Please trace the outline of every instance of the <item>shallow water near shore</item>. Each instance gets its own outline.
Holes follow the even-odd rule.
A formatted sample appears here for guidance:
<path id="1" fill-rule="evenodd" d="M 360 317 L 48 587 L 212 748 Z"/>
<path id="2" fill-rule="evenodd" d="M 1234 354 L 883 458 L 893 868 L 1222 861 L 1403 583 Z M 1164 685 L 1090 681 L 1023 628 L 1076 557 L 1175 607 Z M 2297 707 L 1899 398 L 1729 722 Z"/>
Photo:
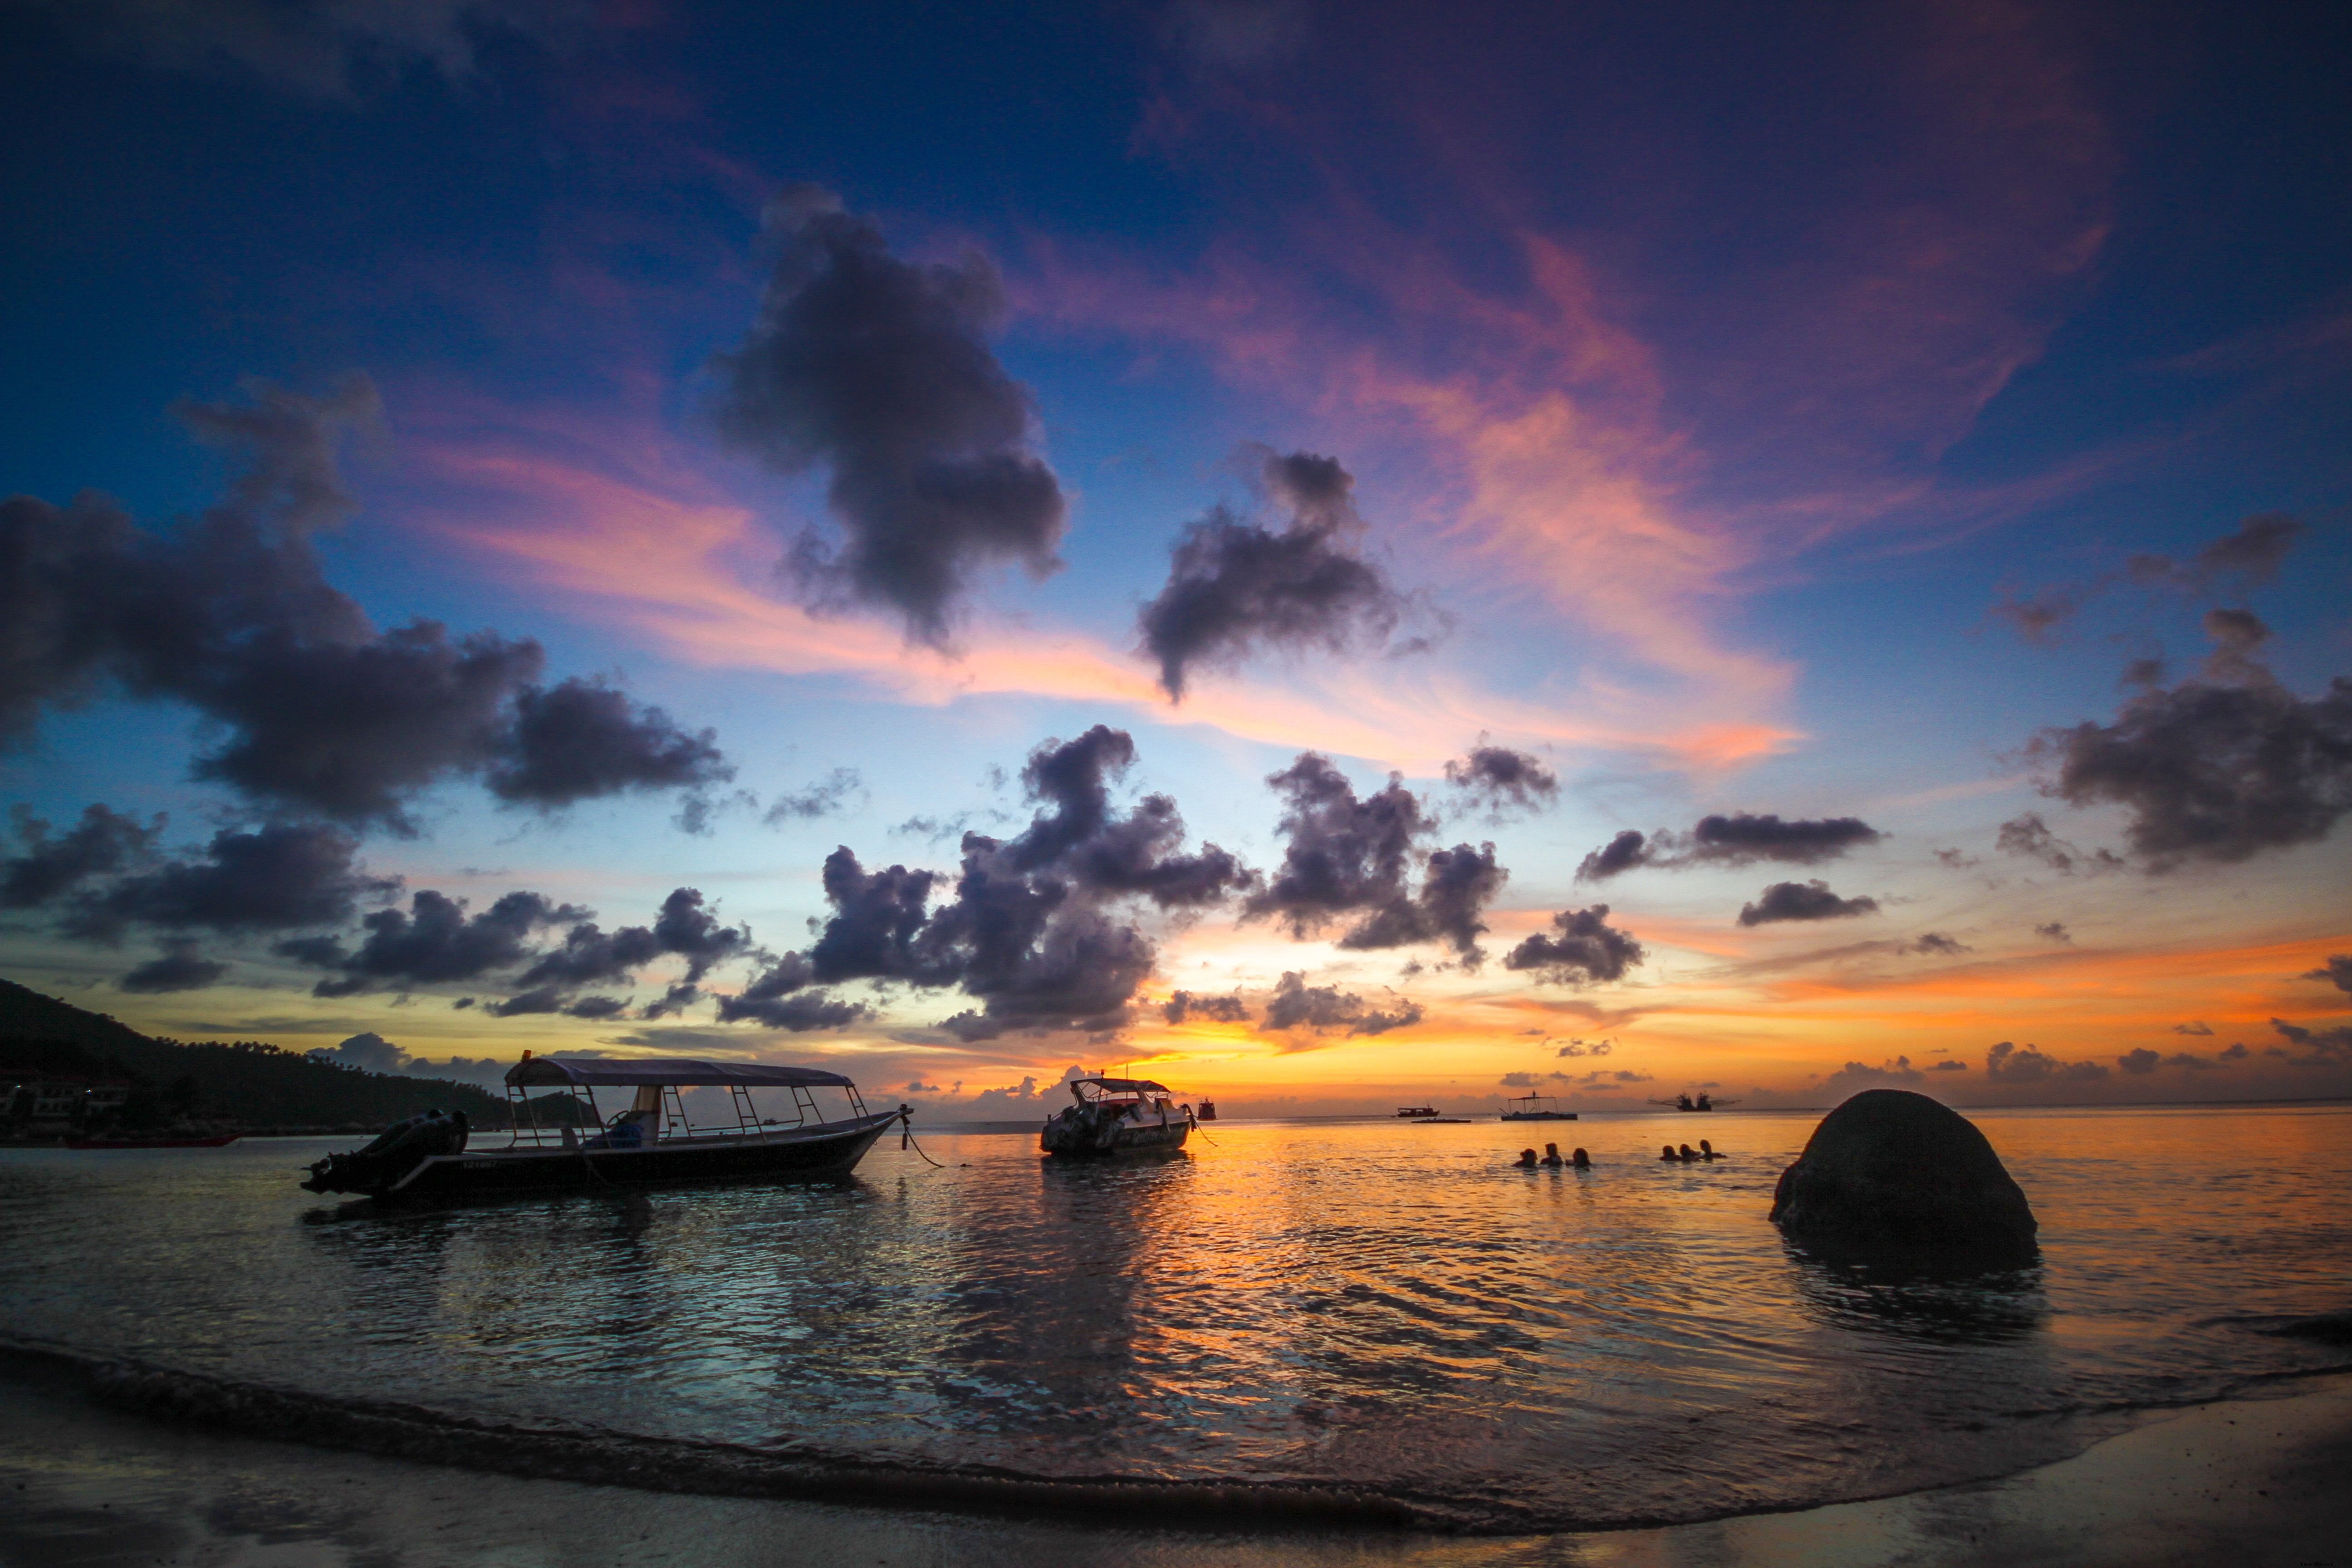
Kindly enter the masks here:
<path id="1" fill-rule="evenodd" d="M 1764 1219 L 1773 1179 L 1811 1131 L 1815 1115 L 1605 1116 L 1541 1130 L 1592 1151 L 1591 1173 L 1508 1170 L 1530 1131 L 1504 1125 L 1213 1123 L 1184 1157 L 1129 1164 L 1053 1165 L 1025 1138 L 927 1134 L 939 1171 L 886 1142 L 845 1186 L 762 1186 L 558 1198 L 404 1215 L 325 1203 L 295 1187 L 297 1167 L 345 1140 L 267 1141 L 218 1151 L 0 1152 L 0 1325 L 12 1334 L 334 1398 L 401 1402 L 461 1417 L 746 1445 L 814 1458 L 986 1468 L 1030 1477 L 1355 1486 L 1404 1500 L 1430 1522 L 1492 1531 L 1679 1520 L 1886 1493 L 2013 1470 L 2074 1451 L 2140 1407 L 2213 1398 L 2274 1376 L 2344 1365 L 2346 1349 L 2259 1331 L 2352 1304 L 2352 1106 L 1973 1112 L 2042 1220 L 2038 1266 L 1970 1279 L 1889 1279 L 1832 1268 L 1790 1250 Z M 1656 1146 L 1706 1135 L 1734 1156 L 1712 1166 L 1662 1165 Z"/>

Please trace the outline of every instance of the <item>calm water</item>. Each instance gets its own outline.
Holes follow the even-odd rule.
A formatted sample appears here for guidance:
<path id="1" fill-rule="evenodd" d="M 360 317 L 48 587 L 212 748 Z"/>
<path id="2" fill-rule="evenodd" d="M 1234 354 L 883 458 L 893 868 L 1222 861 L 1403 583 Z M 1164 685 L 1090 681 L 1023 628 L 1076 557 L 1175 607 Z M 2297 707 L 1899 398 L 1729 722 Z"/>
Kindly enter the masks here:
<path id="1" fill-rule="evenodd" d="M 1977 1113 L 2042 1221 L 2041 1266 L 2015 1275 L 1945 1285 L 1842 1276 L 1790 1252 L 1765 1219 L 1773 1178 L 1810 1133 L 1815 1116 L 1609 1117 L 1544 1130 L 1592 1150 L 1590 1173 L 1507 1170 L 1528 1132 L 1501 1126 L 1213 1124 L 1184 1158 L 1133 1165 L 1047 1165 L 1022 1138 L 928 1135 L 937 1171 L 886 1142 L 850 1184 L 585 1196 L 393 1216 L 327 1204 L 296 1188 L 297 1167 L 344 1141 L 285 1141 L 201 1152 L 0 1152 L 0 1324 L 10 1333 L 328 1394 L 394 1399 L 458 1414 L 1068 1477 L 1349 1482 L 1412 1500 L 1433 1516 L 1486 1529 L 1691 1518 L 1886 1491 L 2010 1470 L 2075 1449 L 2137 1407 L 2212 1396 L 2276 1374 L 2343 1364 L 2344 1350 L 2255 1332 L 2264 1320 L 2352 1307 L 2352 1107 Z M 1658 1164 L 1657 1142 L 1706 1134 L 1736 1157 L 1711 1168 Z"/>

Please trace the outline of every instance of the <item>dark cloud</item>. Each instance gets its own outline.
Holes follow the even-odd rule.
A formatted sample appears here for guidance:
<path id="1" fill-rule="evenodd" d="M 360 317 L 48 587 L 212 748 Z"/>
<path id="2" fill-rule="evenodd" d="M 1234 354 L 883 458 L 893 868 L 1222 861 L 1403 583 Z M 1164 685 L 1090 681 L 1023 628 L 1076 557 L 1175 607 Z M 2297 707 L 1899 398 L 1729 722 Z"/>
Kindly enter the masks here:
<path id="1" fill-rule="evenodd" d="M 1538 932 L 1528 936 L 1504 959 L 1505 966 L 1515 971 L 1535 971 L 1539 981 L 1580 984 L 1618 981 L 1647 958 L 1646 950 L 1630 934 L 1608 925 L 1609 905 L 1596 904 L 1585 909 L 1559 910 L 1552 919 L 1557 933 Z"/>
<path id="2" fill-rule="evenodd" d="M 1914 1067 L 1906 1055 L 1885 1060 L 1878 1066 L 1850 1060 L 1836 1071 L 1824 1076 L 1816 1091 L 1842 1098 L 1868 1088 L 1916 1084 L 1925 1081 L 1925 1072 Z"/>
<path id="3" fill-rule="evenodd" d="M 749 950 L 751 939 L 748 930 L 721 925 L 698 889 L 679 887 L 665 900 L 654 926 L 627 926 L 608 933 L 591 921 L 572 924 L 559 947 L 537 955 L 515 983 L 526 989 L 549 986 L 562 992 L 607 981 L 625 981 L 648 963 L 668 954 L 688 959 L 687 984 L 698 983 L 718 963 Z"/>
<path id="4" fill-rule="evenodd" d="M 562 1010 L 566 1016 L 591 1020 L 605 1020 L 620 1016 L 625 1013 L 629 1005 L 626 1000 L 609 996 L 589 996 L 571 1001 Z"/>
<path id="5" fill-rule="evenodd" d="M 2116 1059 L 2118 1067 L 2127 1075 L 2145 1076 L 2155 1071 L 2163 1060 L 2159 1053 L 2140 1047 L 2120 1056 Z"/>
<path id="6" fill-rule="evenodd" d="M 625 792 L 702 787 L 734 777 L 709 729 L 691 733 L 680 730 L 660 708 L 635 708 L 624 694 L 603 683 L 572 679 L 548 689 L 525 689 L 515 697 L 511 723 L 485 777 L 489 788 L 503 800 L 547 809 Z"/>
<path id="7" fill-rule="evenodd" d="M 2324 981 L 2333 984 L 2338 989 L 2352 995 L 2352 954 L 2336 954 L 2329 957 L 2324 967 L 2302 973 L 2301 978 Z"/>
<path id="8" fill-rule="evenodd" d="M 537 643 L 486 632 L 456 638 L 429 620 L 380 633 L 355 603 L 325 582 L 310 537 L 353 510 L 334 466 L 335 447 L 347 431 L 373 427 L 380 409 L 373 385 L 357 376 L 320 398 L 254 383 L 248 404 L 183 407 L 181 418 L 200 437 L 229 449 L 243 466 L 219 502 L 170 532 L 145 531 L 102 498 L 86 494 L 63 510 L 28 496 L 0 501 L 0 742 L 26 739 L 42 709 L 76 702 L 106 689 L 191 705 L 208 721 L 218 742 L 194 761 L 194 776 L 341 820 L 409 827 L 405 801 L 450 773 L 483 773 L 507 799 L 545 807 L 610 789 L 658 787 L 727 776 L 708 736 L 686 736 L 656 710 L 635 712 L 617 692 L 577 682 L 540 689 L 543 655 Z"/>
<path id="9" fill-rule="evenodd" d="M 1573 1038 L 1556 1048 L 1556 1057 L 1563 1058 L 1576 1058 L 1608 1056 L 1613 1049 L 1615 1041 L 1609 1039 L 1589 1041 L 1580 1038 Z"/>
<path id="10" fill-rule="evenodd" d="M 1508 808 L 1534 812 L 1551 805 L 1559 797 L 1559 784 L 1557 774 L 1531 754 L 1486 743 L 1474 747 L 1465 758 L 1444 763 L 1444 773 L 1450 784 L 1497 816 Z"/>
<path id="11" fill-rule="evenodd" d="M 1302 452 L 1283 456 L 1268 452 L 1259 468 L 1268 496 L 1290 515 L 1280 532 L 1240 520 L 1221 507 L 1185 528 L 1172 549 L 1168 582 L 1138 618 L 1144 649 L 1160 667 L 1160 683 L 1172 700 L 1181 700 L 1192 668 L 1232 667 L 1259 647 L 1320 647 L 1341 654 L 1360 642 L 1380 642 L 1397 627 L 1405 603 L 1377 569 L 1354 553 L 1363 525 L 1352 504 L 1353 479 L 1336 459 Z"/>
<path id="12" fill-rule="evenodd" d="M 200 989 L 215 984 L 226 971 L 224 963 L 205 960 L 197 952 L 194 939 L 168 939 L 163 942 L 164 952 L 154 959 L 130 971 L 117 984 L 121 991 L 138 994 L 162 994 Z"/>
<path id="13" fill-rule="evenodd" d="M 1948 868 L 1958 869 L 1970 868 L 1979 863 L 1976 858 L 1967 856 L 1960 848 L 1937 848 L 1934 853 L 1936 858 Z"/>
<path id="14" fill-rule="evenodd" d="M 2186 563 L 2156 553 L 2131 556 L 2125 570 L 2130 580 L 2140 584 L 2172 586 L 2200 594 L 2224 579 L 2237 579 L 2252 586 L 2270 581 L 2305 528 L 2296 519 L 2281 512 L 2250 515 L 2233 533 L 2209 543 Z"/>
<path id="15" fill-rule="evenodd" d="M 1943 933 L 1930 931 L 1923 933 L 1911 942 L 1901 947 L 1898 951 L 1919 955 L 1955 956 L 1973 951 L 1965 944 Z"/>
<path id="16" fill-rule="evenodd" d="M 2044 792 L 2079 806 L 2113 804 L 2127 810 L 2129 847 L 2150 872 L 2163 873 L 2191 860 L 2231 863 L 2325 838 L 2352 805 L 2352 681 L 2338 676 L 2322 697 L 2305 701 L 2266 677 L 2236 684 L 2186 682 L 2173 689 L 2150 690 L 2126 701 L 2112 726 L 2091 722 L 2042 732 L 2027 747 L 2027 755 L 2053 774 L 2042 782 Z"/>
<path id="17" fill-rule="evenodd" d="M 2056 836 L 2039 813 L 2028 812 L 2000 825 L 1995 845 L 2003 853 L 2036 860 L 2063 876 L 2121 869 L 2126 862 L 2106 849 L 2087 852 Z"/>
<path id="18" fill-rule="evenodd" d="M 1927 1070 L 1948 1072 L 1968 1070 L 1968 1063 L 1955 1058 L 1948 1058 L 1929 1063 Z"/>
<path id="19" fill-rule="evenodd" d="M 637 1016 L 643 1020 L 656 1020 L 679 1015 L 703 999 L 704 994 L 699 985 L 684 981 L 672 984 L 661 998 L 646 1005 Z"/>
<path id="20" fill-rule="evenodd" d="M 959 989 L 982 1005 L 940 1026 L 966 1039 L 988 1038 L 1010 1030 L 1078 1028 L 1097 1033 L 1124 1025 L 1129 1003 L 1156 961 L 1154 943 L 1118 907 L 1140 900 L 1164 910 L 1194 910 L 1220 902 L 1255 883 L 1254 874 L 1213 843 L 1182 854 L 1183 823 L 1173 800 L 1155 794 L 1123 812 L 1110 802 L 1111 784 L 1133 764 L 1134 744 L 1125 732 L 1097 725 L 1071 742 L 1049 742 L 1034 750 L 1021 776 L 1029 799 L 1039 805 L 1025 831 L 1009 840 L 967 832 L 950 900 L 934 910 L 930 897 L 945 878 L 898 865 L 869 873 L 845 846 L 826 858 L 822 880 L 835 911 L 805 954 L 788 955 L 770 972 L 780 995 L 804 985 L 866 980 Z"/>
<path id="21" fill-rule="evenodd" d="M 865 1004 L 845 1001 L 822 991 L 790 996 L 748 1001 L 733 998 L 721 998 L 720 1017 L 723 1022 L 751 1021 L 767 1027 L 799 1033 L 844 1027 L 870 1016 L 871 1008 Z"/>
<path id="22" fill-rule="evenodd" d="M 991 565 L 1016 561 L 1039 576 L 1055 570 L 1066 505 L 1052 470 L 1028 448 L 1032 400 L 998 363 L 985 338 L 1004 312 L 1002 284 L 992 265 L 975 254 L 950 264 L 918 265 L 893 258 L 874 223 L 846 212 L 829 192 L 795 184 L 771 201 L 766 222 L 782 249 L 752 330 L 737 351 L 718 356 L 717 425 L 729 442 L 788 474 L 823 464 L 830 472 L 828 500 L 844 536 L 838 549 L 804 533 L 788 564 L 814 605 L 871 605 L 897 613 L 913 639 L 942 646 L 974 574 Z"/>
<path id="23" fill-rule="evenodd" d="M 14 826 L 26 852 L 0 865 L 0 908 L 23 909 L 44 905 L 91 879 L 109 876 L 150 859 L 165 820 L 160 815 L 144 826 L 134 817 L 96 803 L 85 807 L 79 824 L 62 836 L 53 836 L 50 825 L 21 805 L 14 809 Z"/>
<path id="24" fill-rule="evenodd" d="M 1179 989 L 1173 992 L 1161 1009 L 1163 1020 L 1171 1026 L 1184 1023 L 1189 1019 L 1231 1023 L 1247 1022 L 1249 1016 L 1248 1007 L 1238 994 L 1203 995 Z"/>
<path id="25" fill-rule="evenodd" d="M 2063 922 L 2052 921 L 2036 924 L 2033 928 L 2034 933 L 2044 940 L 2055 942 L 2072 944 L 2073 937 Z"/>
<path id="26" fill-rule="evenodd" d="M 1384 1010 L 1372 1007 L 1363 997 L 1333 986 L 1307 986 L 1302 973 L 1287 972 L 1281 976 L 1258 1027 L 1264 1033 L 1300 1031 L 1319 1035 L 1344 1027 L 1349 1037 L 1375 1036 L 1419 1023 L 1424 1015 L 1421 1005 L 1402 999 L 1400 1005 Z"/>
<path id="27" fill-rule="evenodd" d="M 1486 931 L 1481 911 L 1508 879 L 1490 844 L 1420 852 L 1415 842 L 1437 826 L 1422 802 L 1392 773 L 1384 788 L 1359 800 L 1350 783 L 1328 759 L 1308 752 L 1266 781 L 1287 803 L 1277 827 L 1288 839 L 1282 867 L 1244 906 L 1244 918 L 1272 917 L 1302 940 L 1342 917 L 1357 917 L 1338 945 L 1353 950 L 1378 950 L 1433 941 L 1449 944 L 1464 964 L 1475 969 L 1485 958 L 1475 939 Z M 1417 863 L 1422 874 L 1418 889 L 1411 880 Z"/>
<path id="28" fill-rule="evenodd" d="M 362 100 L 395 88 L 413 67 L 422 66 L 456 83 L 477 75 L 480 45 L 494 33 L 522 37 L 542 46 L 562 46 L 607 25 L 605 8 L 590 0 L 29 0 L 55 13 L 69 36 L 84 45 L 124 55 L 154 68 L 206 73 L 223 71 L 321 100 Z"/>
<path id="29" fill-rule="evenodd" d="M 771 805 L 761 821 L 772 827 L 796 820 L 814 820 L 844 811 L 850 798 L 863 790 L 862 775 L 857 769 L 845 767 L 834 769 L 825 778 L 813 783 L 802 790 L 779 796 Z"/>
<path id="30" fill-rule="evenodd" d="M 341 924 L 363 900 L 394 891 L 397 880 L 371 878 L 357 867 L 358 838 L 341 829 L 316 823 L 273 823 L 250 830 L 228 828 L 215 834 L 203 854 L 119 877 L 104 889 L 79 894 L 65 910 L 62 924 L 74 935 L 115 942 L 132 924 L 174 930 L 199 927 L 226 932 L 251 932 Z"/>
<path id="31" fill-rule="evenodd" d="M 2274 1017 L 2269 1020 L 2273 1030 L 2306 1054 L 2291 1059 L 2298 1066 L 2352 1066 L 2352 1025 L 2315 1029 Z"/>
<path id="32" fill-rule="evenodd" d="M 1739 867 L 1764 861 L 1811 865 L 1840 857 L 1853 848 L 1876 842 L 1885 836 L 1856 817 L 1784 820 L 1775 814 L 1737 813 L 1703 816 L 1687 835 L 1662 831 L 1648 837 L 1634 830 L 1621 831 L 1607 846 L 1586 856 L 1578 871 L 1579 880 L 1601 880 L 1638 867 L 1676 868 L 1697 866 Z"/>
<path id="33" fill-rule="evenodd" d="M 1992 614 L 2011 623 L 2027 643 L 2046 646 L 2054 640 L 2054 633 L 2080 609 L 2087 590 L 2075 587 L 2062 587 L 2043 590 L 2024 599 L 2005 595 L 1992 605 Z"/>
<path id="34" fill-rule="evenodd" d="M 1769 885 L 1756 901 L 1743 905 L 1737 921 L 1743 927 L 1786 921 L 1811 921 L 1877 913 L 1878 903 L 1867 897 L 1846 899 L 1833 893 L 1822 880 L 1815 879 L 1804 883 L 1784 882 Z"/>
<path id="35" fill-rule="evenodd" d="M 2171 1031 L 2179 1035 L 2192 1037 L 2210 1037 L 2213 1033 L 2210 1027 L 2200 1021 L 2193 1021 L 2189 1023 L 2175 1026 Z"/>
<path id="36" fill-rule="evenodd" d="M 2109 1076 L 2105 1066 L 2089 1061 L 2067 1063 L 2047 1055 L 2030 1044 L 2021 1048 L 2004 1040 L 1989 1048 L 1984 1070 L 1990 1080 L 2011 1083 L 2094 1081 Z"/>
<path id="37" fill-rule="evenodd" d="M 2242 1042 L 2233 1042 L 2231 1046 L 2218 1054 L 2218 1059 L 2227 1061 L 2235 1061 L 2246 1059 L 2252 1053 Z"/>
<path id="38" fill-rule="evenodd" d="M 2203 628 L 2215 646 L 2205 663 L 2206 679 L 2224 684 L 2267 683 L 2273 678 L 2254 657 L 2272 636 L 2269 626 L 2252 612 L 2242 609 L 2221 607 L 2209 610 L 2202 620 Z"/>
<path id="39" fill-rule="evenodd" d="M 341 975 L 318 981 L 312 994 L 324 997 L 474 980 L 524 963 L 538 955 L 531 944 L 540 931 L 583 920 L 589 911 L 528 891 L 509 892 L 478 915 L 467 915 L 467 903 L 433 889 L 415 892 L 407 910 L 393 908 L 369 913 L 360 923 L 366 935 L 355 952 L 331 938 L 301 938 L 279 943 L 276 952 L 314 967 L 337 970 Z"/>

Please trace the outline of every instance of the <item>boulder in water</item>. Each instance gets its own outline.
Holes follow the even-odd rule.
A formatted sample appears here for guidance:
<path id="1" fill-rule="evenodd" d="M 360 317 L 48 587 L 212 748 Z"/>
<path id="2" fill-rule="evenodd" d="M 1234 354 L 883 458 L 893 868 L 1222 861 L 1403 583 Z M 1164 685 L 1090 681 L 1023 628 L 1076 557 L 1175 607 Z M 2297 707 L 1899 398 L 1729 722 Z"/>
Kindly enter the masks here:
<path id="1" fill-rule="evenodd" d="M 1857 1093 L 1822 1118 L 1800 1158 L 1780 1175 L 1769 1217 L 1793 1239 L 1845 1247 L 1981 1251 L 2031 1251 L 2038 1226 L 2024 1194 L 1979 1131 L 1961 1115 L 1925 1095 L 1882 1088 Z"/>

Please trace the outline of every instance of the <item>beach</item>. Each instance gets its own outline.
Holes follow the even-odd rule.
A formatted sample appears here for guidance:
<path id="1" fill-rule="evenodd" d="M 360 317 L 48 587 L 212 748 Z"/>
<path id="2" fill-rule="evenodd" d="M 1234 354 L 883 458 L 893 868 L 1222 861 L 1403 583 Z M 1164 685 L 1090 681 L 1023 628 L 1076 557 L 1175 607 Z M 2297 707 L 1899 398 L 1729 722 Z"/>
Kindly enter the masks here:
<path id="1" fill-rule="evenodd" d="M 1391 1531 L 1234 1532 L 1146 1528 L 1137 1510 L 1108 1510 L 1103 1525 L 680 1495 L 499 1476 L 236 1436 L 106 1410 L 47 1378 L 0 1383 L 0 1563 L 52 1568 L 146 1568 L 158 1563 L 229 1568 L 561 1563 L 618 1560 L 639 1563 L 1023 1564 L 1026 1568 L 1111 1562 L 1139 1565 L 1384 1564 L 1481 1568 L 1556 1563 L 1640 1568 L 1886 1568 L 1898 1564 L 2059 1564 L 2145 1568 L 2228 1561 L 2236 1568 L 2328 1568 L 2352 1562 L 2352 1375 L 2294 1380 L 2263 1396 L 2160 1413 L 2071 1458 L 1999 1479 L 1873 1500 L 1666 1527 L 1481 1539 Z"/>

